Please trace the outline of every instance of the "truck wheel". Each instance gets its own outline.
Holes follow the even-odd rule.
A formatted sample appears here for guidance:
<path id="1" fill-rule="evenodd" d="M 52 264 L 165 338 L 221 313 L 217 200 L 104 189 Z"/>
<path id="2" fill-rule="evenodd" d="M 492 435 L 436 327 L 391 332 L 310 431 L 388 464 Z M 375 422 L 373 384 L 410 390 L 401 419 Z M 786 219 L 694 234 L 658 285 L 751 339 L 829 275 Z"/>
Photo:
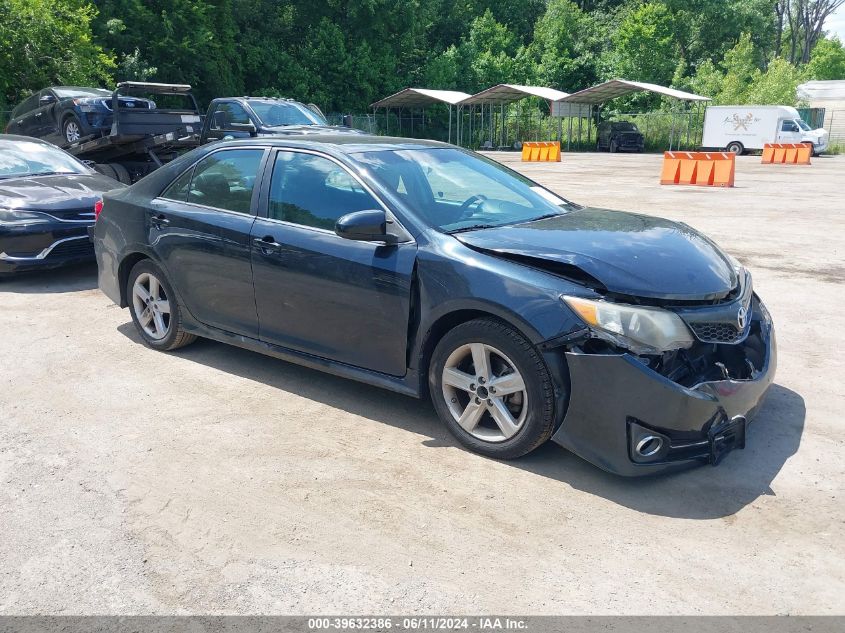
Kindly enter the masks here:
<path id="1" fill-rule="evenodd" d="M 129 172 L 125 166 L 119 163 L 114 163 L 110 165 L 114 172 L 118 181 L 124 184 L 128 185 L 132 184 L 132 180 L 131 176 Z"/>
<path id="2" fill-rule="evenodd" d="M 609 148 L 609 152 L 612 153 L 616 153 L 618 150 L 617 144 L 615 140 L 611 140 Z"/>
<path id="3" fill-rule="evenodd" d="M 741 155 L 744 151 L 744 147 L 741 142 L 735 141 L 730 143 L 729 143 L 727 147 L 727 151 L 736 155 Z"/>
<path id="4" fill-rule="evenodd" d="M 115 180 L 119 180 L 117 174 L 112 165 L 108 164 L 100 164 L 98 163 L 94 165 L 94 170 L 103 175 Z"/>
<path id="5" fill-rule="evenodd" d="M 68 143 L 77 143 L 80 139 L 82 135 L 81 128 L 81 123 L 75 115 L 69 115 L 64 121 L 62 125 L 62 132 L 64 140 Z"/>

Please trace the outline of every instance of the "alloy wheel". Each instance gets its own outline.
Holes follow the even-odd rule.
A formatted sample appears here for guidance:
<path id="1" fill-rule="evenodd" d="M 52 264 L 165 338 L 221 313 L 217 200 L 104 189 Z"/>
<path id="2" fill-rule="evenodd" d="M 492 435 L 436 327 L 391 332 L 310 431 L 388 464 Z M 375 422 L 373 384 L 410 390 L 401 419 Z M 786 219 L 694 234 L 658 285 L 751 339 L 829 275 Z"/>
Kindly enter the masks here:
<path id="1" fill-rule="evenodd" d="M 528 399 L 525 381 L 513 362 L 500 351 L 489 345 L 481 343 L 469 343 L 455 349 L 445 363 L 441 379 L 443 396 L 451 414 L 459 425 L 468 433 L 480 440 L 493 443 L 506 441 L 515 436 L 524 425 L 528 411 Z"/>
<path id="2" fill-rule="evenodd" d="M 133 308 L 139 324 L 145 333 L 154 340 L 160 340 L 165 338 L 169 332 L 171 311 L 170 304 L 165 291 L 161 283 L 154 275 L 144 272 L 137 277 L 133 285 L 132 292 Z"/>
<path id="3" fill-rule="evenodd" d="M 72 143 L 78 141 L 80 137 L 80 130 L 78 125 L 75 121 L 71 120 L 65 124 L 65 132 L 66 140 Z"/>

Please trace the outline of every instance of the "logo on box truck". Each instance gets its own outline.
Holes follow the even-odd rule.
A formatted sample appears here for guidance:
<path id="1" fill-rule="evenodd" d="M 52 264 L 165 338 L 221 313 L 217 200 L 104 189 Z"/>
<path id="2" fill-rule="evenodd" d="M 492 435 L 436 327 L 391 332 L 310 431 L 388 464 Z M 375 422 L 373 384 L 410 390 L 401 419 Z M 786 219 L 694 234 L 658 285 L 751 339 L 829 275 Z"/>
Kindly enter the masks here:
<path id="1" fill-rule="evenodd" d="M 749 113 L 742 117 L 736 113 L 731 116 L 724 118 L 723 124 L 733 125 L 733 131 L 737 132 L 741 130 L 746 131 L 750 131 L 750 126 L 754 123 L 758 123 L 761 119 L 753 115 L 753 113 Z"/>

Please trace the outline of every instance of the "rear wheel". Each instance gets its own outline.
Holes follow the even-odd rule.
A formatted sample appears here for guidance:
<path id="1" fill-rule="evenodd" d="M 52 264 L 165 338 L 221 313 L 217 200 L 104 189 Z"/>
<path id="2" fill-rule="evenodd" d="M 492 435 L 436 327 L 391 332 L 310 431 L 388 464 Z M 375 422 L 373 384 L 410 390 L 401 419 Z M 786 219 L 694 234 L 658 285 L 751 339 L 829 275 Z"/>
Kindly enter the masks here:
<path id="1" fill-rule="evenodd" d="M 432 400 L 439 416 L 459 442 L 474 451 L 495 458 L 509 459 L 525 455 L 549 439 L 554 427 L 554 386 L 545 362 L 530 342 L 510 326 L 493 319 L 477 319 L 458 326 L 444 336 L 435 349 L 429 369 L 429 384 Z"/>
<path id="2" fill-rule="evenodd" d="M 727 147 L 727 151 L 736 155 L 741 155 L 744 150 L 744 146 L 738 140 L 733 142 L 729 143 Z"/>
<path id="3" fill-rule="evenodd" d="M 142 260 L 133 267 L 129 274 L 126 292 L 133 321 L 145 344 L 152 348 L 163 351 L 169 351 L 192 343 L 197 337 L 188 333 L 182 328 L 181 307 L 169 283 L 158 266 L 149 260 Z"/>

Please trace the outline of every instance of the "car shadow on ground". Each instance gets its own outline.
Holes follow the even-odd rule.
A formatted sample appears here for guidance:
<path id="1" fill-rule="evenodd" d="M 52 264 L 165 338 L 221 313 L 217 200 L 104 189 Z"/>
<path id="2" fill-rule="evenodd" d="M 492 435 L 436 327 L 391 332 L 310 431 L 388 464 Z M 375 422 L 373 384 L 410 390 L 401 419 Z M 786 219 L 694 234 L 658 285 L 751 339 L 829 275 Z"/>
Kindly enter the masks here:
<path id="1" fill-rule="evenodd" d="M 22 272 L 7 276 L 0 276 L 0 293 L 7 292 L 25 294 L 48 294 L 78 292 L 97 288 L 97 264 L 93 261 L 61 268 L 39 271 Z"/>
<path id="2" fill-rule="evenodd" d="M 747 448 L 727 455 L 718 467 L 703 466 L 672 474 L 630 479 L 609 474 L 550 442 L 526 457 L 505 463 L 638 511 L 661 516 L 691 519 L 713 519 L 731 516 L 761 496 L 772 495 L 771 483 L 786 462 L 798 450 L 804 426 L 806 404 L 800 395 L 775 383 L 748 434 Z M 428 437 L 423 444 L 433 448 L 458 445 L 441 424 L 428 400 L 419 400 L 210 340 L 199 339 L 196 343 L 173 353 L 203 365 L 278 389 L 372 420 Z M 117 329 L 136 344 L 143 344 L 130 321 Z"/>

